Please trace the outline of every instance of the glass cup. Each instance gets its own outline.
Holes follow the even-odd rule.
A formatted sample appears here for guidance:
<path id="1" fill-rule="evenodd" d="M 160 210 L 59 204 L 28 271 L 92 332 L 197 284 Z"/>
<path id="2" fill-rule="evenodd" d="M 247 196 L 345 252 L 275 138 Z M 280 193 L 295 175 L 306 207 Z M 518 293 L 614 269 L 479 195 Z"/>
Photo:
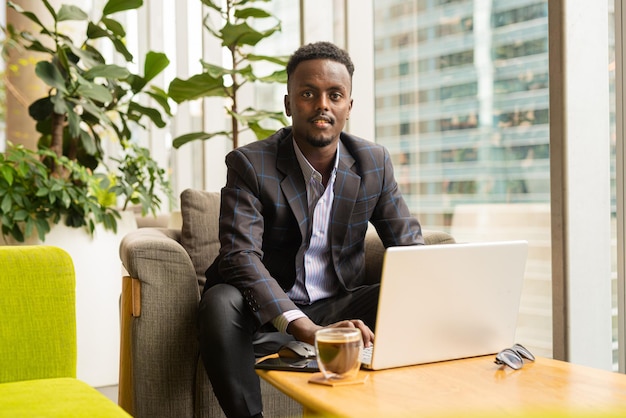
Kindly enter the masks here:
<path id="1" fill-rule="evenodd" d="M 361 364 L 361 359 L 363 348 L 363 342 L 361 332 L 358 328 L 324 328 L 317 331 L 315 335 L 315 344 L 318 366 L 326 379 L 343 379 L 356 377 Z"/>

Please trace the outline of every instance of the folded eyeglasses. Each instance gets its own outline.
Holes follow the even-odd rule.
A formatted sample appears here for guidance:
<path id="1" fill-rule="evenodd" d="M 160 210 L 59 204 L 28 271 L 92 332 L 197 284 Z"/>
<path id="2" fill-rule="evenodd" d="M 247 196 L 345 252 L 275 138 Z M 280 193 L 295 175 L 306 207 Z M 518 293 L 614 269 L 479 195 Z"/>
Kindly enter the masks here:
<path id="1" fill-rule="evenodd" d="M 497 354 L 495 359 L 495 363 L 499 365 L 505 365 L 510 367 L 513 369 L 518 370 L 522 368 L 524 364 L 524 358 L 530 361 L 534 361 L 535 359 L 534 355 L 530 351 L 520 344 L 515 343 L 512 347 L 504 349 Z"/>

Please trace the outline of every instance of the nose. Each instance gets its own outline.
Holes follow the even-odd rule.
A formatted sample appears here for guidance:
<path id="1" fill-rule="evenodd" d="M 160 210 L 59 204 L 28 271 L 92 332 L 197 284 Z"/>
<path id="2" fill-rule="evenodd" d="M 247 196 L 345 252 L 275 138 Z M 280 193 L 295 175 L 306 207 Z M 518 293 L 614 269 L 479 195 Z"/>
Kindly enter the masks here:
<path id="1" fill-rule="evenodd" d="M 324 94 L 323 94 L 319 96 L 317 103 L 317 110 L 322 110 L 324 111 L 329 109 L 329 100 L 330 100 L 328 96 Z"/>

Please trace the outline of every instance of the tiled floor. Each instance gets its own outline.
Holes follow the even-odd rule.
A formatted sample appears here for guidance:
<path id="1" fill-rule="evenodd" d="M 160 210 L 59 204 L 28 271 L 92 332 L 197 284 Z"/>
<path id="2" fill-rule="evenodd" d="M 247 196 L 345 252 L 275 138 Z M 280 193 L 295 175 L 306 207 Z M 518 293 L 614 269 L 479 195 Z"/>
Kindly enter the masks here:
<path id="1" fill-rule="evenodd" d="M 116 403 L 118 402 L 118 385 L 113 385 L 115 386 L 97 387 L 96 389 L 110 399 Z"/>

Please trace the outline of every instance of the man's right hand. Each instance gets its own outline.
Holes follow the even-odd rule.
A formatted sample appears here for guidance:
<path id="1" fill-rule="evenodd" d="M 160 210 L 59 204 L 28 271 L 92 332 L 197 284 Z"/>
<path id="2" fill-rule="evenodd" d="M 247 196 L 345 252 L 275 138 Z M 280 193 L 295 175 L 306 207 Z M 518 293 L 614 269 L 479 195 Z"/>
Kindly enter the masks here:
<path id="1" fill-rule="evenodd" d="M 306 342 L 313 345 L 315 341 L 315 332 L 323 327 L 316 324 L 307 317 L 303 317 L 290 322 L 286 331 L 300 341 Z M 362 334 L 364 346 L 367 347 L 373 343 L 374 339 L 374 332 L 361 320 L 343 320 L 327 326 L 330 327 L 338 327 L 359 328 Z"/>

